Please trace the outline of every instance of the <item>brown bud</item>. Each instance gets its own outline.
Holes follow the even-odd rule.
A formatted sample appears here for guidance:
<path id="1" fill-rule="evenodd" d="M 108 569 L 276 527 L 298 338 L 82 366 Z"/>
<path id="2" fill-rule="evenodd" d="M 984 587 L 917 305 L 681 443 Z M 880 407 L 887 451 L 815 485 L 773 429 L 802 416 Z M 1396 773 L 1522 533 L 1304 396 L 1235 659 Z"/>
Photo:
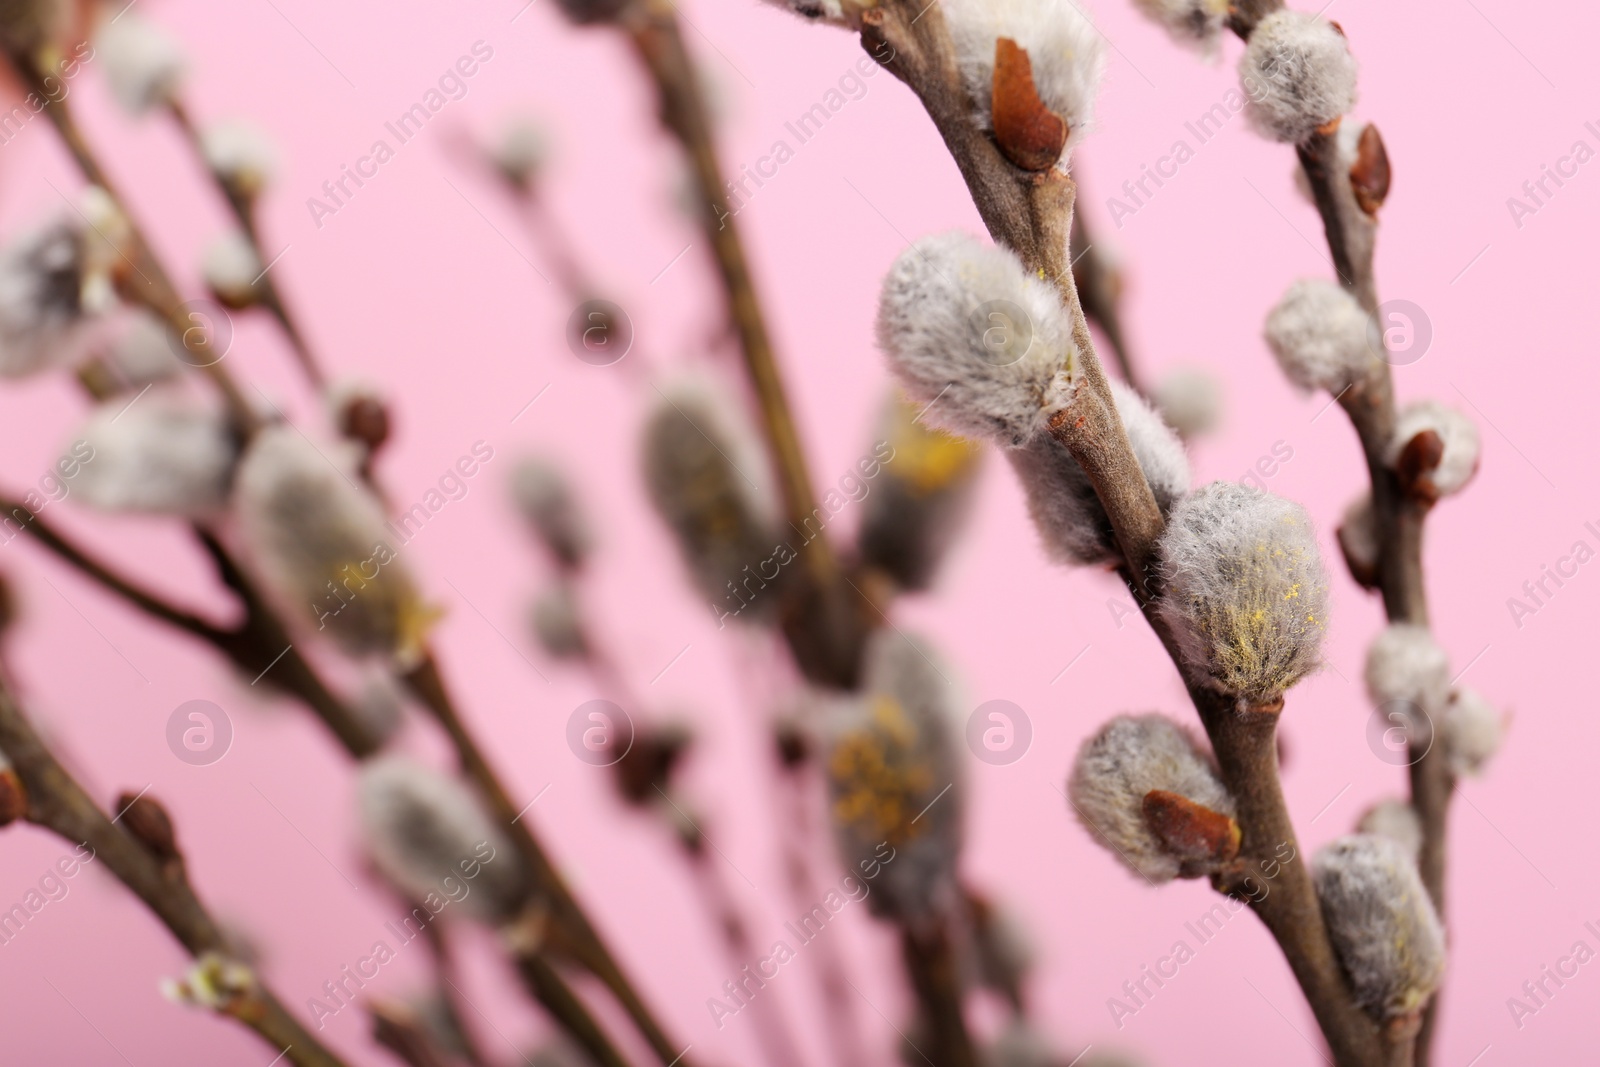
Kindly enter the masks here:
<path id="1" fill-rule="evenodd" d="M 992 86 L 992 121 L 996 143 L 1003 155 L 1021 169 L 1034 172 L 1048 171 L 1060 159 L 1070 132 L 1065 120 L 1046 106 L 1038 94 L 1028 54 L 1011 38 L 1001 37 L 996 40 L 995 62 Z"/>
<path id="2" fill-rule="evenodd" d="M 128 832 L 162 861 L 181 860 L 181 854 L 176 843 L 174 826 L 162 803 L 147 795 L 138 795 L 124 792 L 117 797 L 116 808 L 119 813 L 117 819 Z"/>
<path id="3" fill-rule="evenodd" d="M 1427 429 L 1416 434 L 1402 449 L 1396 464 L 1397 473 L 1403 490 L 1413 500 L 1430 505 L 1436 502 L 1439 494 L 1433 483 L 1432 475 L 1443 458 L 1444 444 L 1439 434 L 1433 430 Z"/>
<path id="4" fill-rule="evenodd" d="M 1229 861 L 1237 856 L 1241 843 L 1241 830 L 1232 818 L 1203 806 L 1181 795 L 1163 790 L 1153 790 L 1145 795 L 1142 807 L 1146 824 L 1167 850 L 1184 861 L 1183 875 L 1198 876 L 1205 868 Z"/>
<path id="5" fill-rule="evenodd" d="M 369 452 L 376 452 L 386 441 L 390 433 L 390 420 L 386 405 L 378 398 L 369 394 L 358 393 L 346 399 L 337 415 L 339 432 L 345 438 L 363 444 Z"/>
<path id="6" fill-rule="evenodd" d="M 643 804 L 657 800 L 670 784 L 672 773 L 692 740 L 686 727 L 672 724 L 639 731 L 632 746 L 616 764 L 619 789 L 628 803 Z"/>
<path id="7" fill-rule="evenodd" d="M 774 741 L 781 764 L 785 769 L 793 770 L 805 764 L 812 754 L 811 739 L 800 722 L 793 718 L 787 717 L 774 724 Z"/>
<path id="8" fill-rule="evenodd" d="M 7 826 L 25 816 L 27 811 L 27 797 L 25 788 L 13 767 L 5 766 L 0 771 L 0 827 Z"/>
<path id="9" fill-rule="evenodd" d="M 1367 215 L 1375 217 L 1388 195 L 1391 178 L 1390 164 L 1382 138 L 1374 124 L 1369 123 L 1362 129 L 1357 148 L 1357 158 L 1350 168 L 1349 175 L 1353 194 L 1358 204 Z"/>

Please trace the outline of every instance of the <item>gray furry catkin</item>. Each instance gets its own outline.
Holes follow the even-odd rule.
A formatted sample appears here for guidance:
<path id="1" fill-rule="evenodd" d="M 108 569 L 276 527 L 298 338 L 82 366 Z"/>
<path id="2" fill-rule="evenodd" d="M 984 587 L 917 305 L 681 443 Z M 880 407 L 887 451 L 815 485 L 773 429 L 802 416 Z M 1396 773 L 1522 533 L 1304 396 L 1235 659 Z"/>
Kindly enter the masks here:
<path id="1" fill-rule="evenodd" d="M 1373 834 L 1356 834 L 1337 839 L 1318 851 L 1312 862 L 1312 876 L 1328 932 L 1357 1004 L 1379 1022 L 1419 1012 L 1438 987 L 1445 964 L 1444 931 L 1405 845 Z"/>
<path id="2" fill-rule="evenodd" d="M 1176 637 L 1183 661 L 1212 687 L 1237 699 L 1242 706 L 1269 707 L 1279 701 L 1284 691 L 1318 667 L 1328 611 L 1328 584 L 1309 517 L 1299 504 L 1237 483 L 1214 482 L 1181 501 L 1174 509 L 1156 547 L 1162 591 L 1158 607 Z"/>

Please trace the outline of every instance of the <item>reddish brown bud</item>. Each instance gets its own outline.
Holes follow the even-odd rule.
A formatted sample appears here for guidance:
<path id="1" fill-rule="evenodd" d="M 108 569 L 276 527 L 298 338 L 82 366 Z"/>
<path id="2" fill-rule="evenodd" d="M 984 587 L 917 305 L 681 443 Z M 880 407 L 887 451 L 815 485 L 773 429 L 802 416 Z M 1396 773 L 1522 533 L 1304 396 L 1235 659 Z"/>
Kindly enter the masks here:
<path id="1" fill-rule="evenodd" d="M 1363 211 L 1370 216 L 1375 216 L 1387 197 L 1390 188 L 1391 174 L 1390 165 L 1383 140 L 1375 125 L 1369 123 L 1364 128 L 1359 138 L 1356 161 L 1351 166 L 1349 176 L 1354 197 Z"/>
<path id="2" fill-rule="evenodd" d="M 1439 494 L 1433 483 L 1432 474 L 1438 467 L 1444 455 L 1444 442 L 1437 432 L 1428 428 L 1416 434 L 1402 449 L 1395 467 L 1403 490 L 1411 499 L 1430 505 L 1437 501 Z"/>
<path id="3" fill-rule="evenodd" d="M 1037 91 L 1028 54 L 1011 38 L 1001 37 L 996 40 L 995 62 L 992 87 L 992 121 L 996 143 L 1003 155 L 1021 169 L 1034 172 L 1048 171 L 1060 159 L 1070 132 L 1065 120 L 1046 106 Z"/>
<path id="4" fill-rule="evenodd" d="M 801 766 L 810 758 L 812 747 L 811 740 L 800 722 L 787 718 L 774 725 L 774 740 L 781 764 L 787 769 L 793 770 Z"/>
<path id="5" fill-rule="evenodd" d="M 180 860 L 181 856 L 175 838 L 175 831 L 170 817 L 161 803 L 148 795 L 138 795 L 126 792 L 119 795 L 116 802 L 116 810 L 120 813 L 116 820 L 159 859 L 165 861 Z"/>
<path id="6" fill-rule="evenodd" d="M 26 815 L 27 807 L 26 790 L 15 770 L 6 765 L 0 772 L 0 827 L 7 826 Z"/>
<path id="7" fill-rule="evenodd" d="M 390 420 L 386 405 L 377 397 L 366 394 L 357 394 L 347 398 L 338 414 L 339 431 L 344 438 L 361 443 L 371 452 L 377 451 L 386 441 L 390 433 Z"/>
<path id="8" fill-rule="evenodd" d="M 625 800 L 634 804 L 644 804 L 658 800 L 669 785 L 673 771 L 692 739 L 687 729 L 679 725 L 668 725 L 639 732 L 633 744 L 616 764 L 619 788 Z"/>
<path id="9" fill-rule="evenodd" d="M 1178 794 L 1162 790 L 1152 790 L 1145 795 L 1142 807 L 1146 824 L 1167 850 L 1184 861 L 1185 874 L 1192 870 L 1196 876 L 1205 868 L 1229 861 L 1237 856 L 1241 842 L 1241 830 L 1233 819 Z"/>

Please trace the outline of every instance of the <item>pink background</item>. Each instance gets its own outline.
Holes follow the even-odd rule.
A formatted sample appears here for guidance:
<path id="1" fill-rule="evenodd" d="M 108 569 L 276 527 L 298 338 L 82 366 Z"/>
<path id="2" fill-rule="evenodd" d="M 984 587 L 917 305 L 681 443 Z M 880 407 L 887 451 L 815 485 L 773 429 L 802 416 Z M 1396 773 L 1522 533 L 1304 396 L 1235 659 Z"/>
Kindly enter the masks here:
<path id="1" fill-rule="evenodd" d="M 383 380 L 397 395 L 398 434 L 381 467 L 395 499 L 411 503 L 480 438 L 496 457 L 407 550 L 448 612 L 437 636 L 446 669 L 518 796 L 547 792 L 530 814 L 633 972 L 701 1063 L 747 1062 L 754 1052 L 748 1015 L 717 1032 L 704 1006 L 731 971 L 665 835 L 615 800 L 607 775 L 574 760 L 562 740 L 567 713 L 597 692 L 584 674 L 544 662 L 525 635 L 523 610 L 545 567 L 513 522 L 503 486 L 516 454 L 541 448 L 571 465 L 604 538 L 587 591 L 630 678 L 658 709 L 690 713 L 701 733 L 687 782 L 763 945 L 792 917 L 770 822 L 760 709 L 745 698 L 761 641 L 716 631 L 641 497 L 635 432 L 650 392 L 639 376 L 577 363 L 560 338 L 569 309 L 503 194 L 452 150 L 452 137 L 529 107 L 547 119 L 557 143 L 549 196 L 639 333 L 633 369 L 700 360 L 721 313 L 702 241 L 675 206 L 677 152 L 655 127 L 649 93 L 617 38 L 564 27 L 548 0 L 460 4 L 149 1 L 140 8 L 175 30 L 195 57 L 191 107 L 203 119 L 246 114 L 275 134 L 285 163 L 263 206 L 269 243 L 290 249 L 274 270 L 330 366 Z M 1505 1002 L 1600 920 L 1592 815 L 1598 733 L 1584 662 L 1593 658 L 1600 564 L 1589 564 L 1519 629 L 1505 602 L 1600 520 L 1594 464 L 1593 238 L 1600 214 L 1600 163 L 1587 166 L 1519 230 L 1505 202 L 1600 119 L 1593 48 L 1600 17 L 1576 3 L 1531 19 L 1506 0 L 1340 1 L 1333 9 L 1363 66 L 1358 117 L 1380 122 L 1396 170 L 1378 254 L 1383 294 L 1422 306 L 1435 330 L 1431 351 L 1396 374 L 1402 398 L 1435 397 L 1472 413 L 1485 435 L 1480 477 L 1430 523 L 1427 567 L 1437 633 L 1470 684 L 1515 713 L 1514 729 L 1486 779 L 1464 784 L 1451 824 L 1452 947 L 1439 1065 L 1590 1062 L 1600 974 L 1588 966 L 1519 1031 Z M 1067 1054 L 1116 1044 L 1162 1063 L 1319 1063 L 1311 1018 L 1265 930 L 1242 915 L 1118 1032 L 1105 1003 L 1217 900 L 1203 883 L 1152 890 L 1117 867 L 1069 818 L 1057 791 L 1079 739 L 1118 710 L 1186 711 L 1174 676 L 1144 624 L 1110 610 L 1126 597 L 1109 577 L 1046 565 L 1005 465 L 990 460 L 975 518 L 934 596 L 901 603 L 897 623 L 930 634 L 960 668 L 969 705 L 1009 698 L 1032 716 L 1033 750 L 1012 767 L 971 766 L 967 874 L 1026 916 L 1042 955 L 1033 990 L 1039 1014 Z M 0 549 L 26 614 L 6 651 L 30 702 L 100 797 L 147 785 L 174 811 L 199 889 L 268 946 L 267 975 L 296 1008 L 379 938 L 397 909 L 362 873 L 353 832 L 351 768 L 307 715 L 253 691 L 207 654 L 132 613 L 28 543 Z M 1227 425 L 1193 449 L 1199 479 L 1239 476 L 1279 441 L 1294 451 L 1269 487 L 1308 504 L 1325 534 L 1365 478 L 1346 422 L 1285 385 L 1258 336 L 1265 311 L 1295 276 L 1328 274 L 1318 220 L 1290 183 L 1291 151 L 1255 138 L 1236 117 L 1117 233 L 1104 201 L 1234 85 L 1235 40 L 1215 66 L 1180 52 L 1122 3 L 1100 0 L 1093 12 L 1113 44 L 1097 129 L 1077 161 L 1093 225 L 1126 256 L 1130 333 L 1147 372 L 1198 363 L 1226 382 Z M 760 190 L 740 216 L 818 483 L 834 482 L 865 450 L 886 378 L 870 337 L 879 278 L 908 238 L 978 223 L 954 167 L 907 90 L 880 74 Z M 271 1052 L 231 1024 L 161 1001 L 155 983 L 184 965 L 175 943 L 126 892 L 92 869 L 0 951 L 0 998 L 8 1063 L 108 1063 L 157 1064 L 267 1063 Z M 1382 613 L 1337 567 L 1329 670 L 1294 691 L 1287 714 L 1287 793 L 1307 850 L 1345 831 L 1368 802 L 1401 789 L 1404 774 L 1368 751 L 1360 659 Z M 749 2 L 692 2 L 688 36 L 725 103 L 724 161 L 751 163 L 858 60 L 855 41 Z M 186 284 L 224 214 L 165 123 L 130 124 L 115 110 L 93 65 L 72 86 L 85 123 Z M 304 203 L 480 39 L 495 50 L 469 88 L 319 231 Z M 200 558 L 163 523 L 89 515 L 69 500 L 46 513 L 162 589 L 196 606 L 222 603 Z M 4 488 L 18 492 L 50 464 L 84 410 L 67 383 L 50 379 L 0 390 Z M 42 119 L 0 150 L 0 231 L 56 210 L 78 181 Z M 858 910 L 835 934 L 872 1008 L 856 1005 L 883 1063 L 906 1005 L 887 937 Z M 465 990 L 495 1022 L 484 1043 L 506 1062 L 544 1029 L 493 954 L 475 952 Z M 317 413 L 268 321 L 248 318 L 228 359 L 306 423 Z M 163 740 L 170 711 L 191 698 L 221 703 L 237 731 L 227 758 L 207 768 L 179 763 Z M 11 828 L 0 851 L 0 906 L 16 903 L 65 847 L 39 830 Z M 821 1027 L 809 976 L 785 971 L 778 1000 L 817 1053 Z M 348 1010 L 326 1024 L 327 1041 L 372 1063 L 364 1021 Z M 419 946 L 383 970 L 371 991 L 399 997 L 422 975 Z M 401 746 L 440 759 L 432 732 L 414 720 Z"/>

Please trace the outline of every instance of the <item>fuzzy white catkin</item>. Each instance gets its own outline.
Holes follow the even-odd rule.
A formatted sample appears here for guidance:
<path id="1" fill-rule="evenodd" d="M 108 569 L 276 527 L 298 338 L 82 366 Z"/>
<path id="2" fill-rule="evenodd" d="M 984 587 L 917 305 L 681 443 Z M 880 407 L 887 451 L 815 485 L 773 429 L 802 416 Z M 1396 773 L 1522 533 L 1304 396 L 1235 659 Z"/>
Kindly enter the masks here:
<path id="1" fill-rule="evenodd" d="M 1171 626 L 1186 664 L 1208 677 L 1212 686 L 1250 705 L 1268 705 L 1318 666 L 1328 610 L 1328 585 L 1310 518 L 1300 505 L 1260 490 L 1228 482 L 1213 482 L 1178 503 L 1157 544 L 1162 594 L 1157 608 Z"/>
<path id="2" fill-rule="evenodd" d="M 1164 28 L 1175 41 L 1198 47 L 1207 55 L 1215 54 L 1225 27 L 1229 5 L 1226 0 L 1134 0 L 1135 7 L 1147 17 Z"/>
<path id="3" fill-rule="evenodd" d="M 1235 810 L 1234 801 L 1217 776 L 1210 759 L 1189 732 L 1163 715 L 1117 716 L 1081 744 L 1068 783 L 1068 798 L 1077 818 L 1091 834 L 1127 867 L 1153 884 L 1166 883 L 1184 872 L 1185 858 L 1172 854 L 1151 830 L 1144 816 L 1144 797 L 1155 789 L 1178 794 L 1204 807 L 1231 817 Z"/>
<path id="4" fill-rule="evenodd" d="M 428 896 L 452 900 L 452 905 L 485 922 L 501 922 L 513 917 L 527 897 L 528 883 L 517 852 L 464 785 L 402 756 L 385 756 L 367 761 L 358 779 L 358 809 L 364 844 L 376 866 L 390 882 L 415 901 L 424 902 Z M 469 888 L 462 897 L 460 886 Z"/>
<path id="5" fill-rule="evenodd" d="M 1378 709 L 1404 716 L 1409 727 L 1422 728 L 1426 723 L 1415 718 L 1418 712 L 1428 721 L 1443 710 L 1449 695 L 1450 673 L 1448 657 L 1435 641 L 1426 627 L 1408 623 L 1392 623 L 1380 632 L 1369 647 L 1364 668 L 1364 677 L 1369 697 Z"/>
<path id="6" fill-rule="evenodd" d="M 140 115 L 173 99 L 185 76 L 186 59 L 177 41 L 159 24 L 136 11 L 124 9 L 115 17 L 104 20 L 96 31 L 94 42 L 95 56 L 101 63 L 113 95 L 124 109 L 132 115 Z"/>
<path id="7" fill-rule="evenodd" d="M 1105 66 L 1104 39 L 1080 6 L 1070 0 L 945 0 L 942 6 L 967 94 L 976 106 L 981 127 L 990 128 L 997 38 L 1010 38 L 1028 54 L 1035 86 L 1041 101 L 1067 123 L 1069 135 L 1066 148 L 1069 153 L 1092 124 L 1095 100 Z"/>
<path id="8" fill-rule="evenodd" d="M 577 566 L 593 548 L 594 536 L 588 519 L 563 471 L 553 463 L 541 457 L 529 456 L 519 461 L 512 470 L 511 491 L 514 504 L 539 539 L 563 566 Z"/>
<path id="9" fill-rule="evenodd" d="M 391 545 L 393 538 L 377 501 L 355 482 L 346 451 L 330 444 L 320 450 L 292 426 L 276 425 L 259 431 L 246 451 L 235 479 L 234 507 L 254 563 L 267 584 L 285 604 L 328 635 L 351 656 L 389 658 L 401 667 L 415 662 L 435 613 L 422 599 L 411 576 Z"/>
<path id="10" fill-rule="evenodd" d="M 1267 317 L 1264 336 L 1286 376 L 1297 386 L 1307 391 L 1324 390 L 1336 395 L 1375 372 L 1379 365 L 1371 345 L 1371 320 L 1354 297 L 1337 284 L 1319 279 L 1301 279 L 1293 284 Z"/>
<path id="11" fill-rule="evenodd" d="M 876 914 L 916 922 L 953 903 L 958 892 L 956 869 L 961 844 L 965 786 L 960 746 L 961 728 L 949 667 L 928 642 L 884 628 L 868 639 L 861 696 L 848 700 L 832 714 L 825 758 L 832 832 L 845 870 L 858 878 L 879 871 L 870 882 L 869 908 Z"/>
<path id="12" fill-rule="evenodd" d="M 926 407 L 924 420 L 962 436 L 994 439 L 1006 447 L 1017 447 L 1044 430 L 1048 415 L 1068 401 L 1080 365 L 1066 313 L 1054 289 L 1028 273 L 1014 253 L 957 231 L 922 239 L 898 257 L 883 283 L 877 325 L 878 342 L 910 397 Z"/>
<path id="13" fill-rule="evenodd" d="M 1341 837 L 1318 851 L 1312 862 L 1313 880 L 1332 944 L 1350 983 L 1353 998 L 1370 1016 L 1381 1021 L 1419 1011 L 1437 988 L 1446 961 L 1443 929 L 1414 863 L 1402 844 L 1369 833 Z"/>
<path id="14" fill-rule="evenodd" d="M 1221 423 L 1223 406 L 1222 385 L 1213 374 L 1197 368 L 1175 368 L 1162 378 L 1155 387 L 1151 398 L 1162 419 L 1185 439 L 1201 436 L 1214 430 Z"/>
<path id="15" fill-rule="evenodd" d="M 688 376 L 666 385 L 648 419 L 642 440 L 645 478 L 653 506 L 673 533 L 693 582 L 719 613 L 736 613 L 743 622 L 771 615 L 779 598 L 766 588 L 785 560 L 774 558 L 779 539 L 772 529 L 772 502 L 762 487 L 771 485 L 760 447 L 733 399 L 713 381 L 701 376 Z M 763 577 L 759 572 L 765 565 L 772 571 Z"/>
<path id="16" fill-rule="evenodd" d="M 121 398 L 99 406 L 76 435 L 92 449 L 92 459 L 84 463 L 73 487 L 88 504 L 105 511 L 150 513 L 198 518 L 214 515 L 226 507 L 238 447 L 225 414 L 178 391 L 154 390 L 131 404 Z"/>
<path id="17" fill-rule="evenodd" d="M 1112 563 L 1122 558 L 1111 523 L 1089 479 L 1067 448 L 1047 433 L 1038 435 L 1025 446 L 1005 453 L 1026 492 L 1029 510 L 1046 552 L 1055 561 L 1071 565 L 1094 565 Z M 1183 444 L 1143 398 L 1119 381 L 1110 380 L 1111 391 L 1134 453 L 1164 516 L 1190 488 L 1190 470 Z"/>
<path id="18" fill-rule="evenodd" d="M 1438 467 L 1429 476 L 1440 497 L 1457 493 L 1472 479 L 1478 467 L 1481 444 L 1478 428 L 1467 416 L 1457 410 L 1430 400 L 1424 400 L 1406 406 L 1398 415 L 1394 434 L 1386 453 L 1386 460 L 1391 467 L 1396 466 L 1405 447 L 1417 434 L 1430 429 L 1438 435 L 1444 447 Z"/>
<path id="19" fill-rule="evenodd" d="M 1388 799 L 1375 804 L 1362 815 L 1356 826 L 1357 833 L 1377 835 L 1396 842 L 1402 846 L 1414 861 L 1420 853 L 1423 840 L 1423 832 L 1420 820 L 1414 808 L 1408 803 L 1399 799 Z"/>
<path id="20" fill-rule="evenodd" d="M 147 384 L 166 381 L 176 377 L 183 371 L 185 364 L 176 357 L 175 350 L 180 344 L 163 321 L 144 309 L 138 309 L 128 319 L 121 333 L 113 343 L 110 352 L 110 361 L 119 375 L 130 387 L 141 388 Z"/>
<path id="21" fill-rule="evenodd" d="M 81 352 L 82 333 L 89 314 L 83 300 L 86 268 L 83 242 L 78 228 L 63 220 L 18 236 L 0 249 L 0 378 L 20 378 L 69 362 Z"/>
<path id="22" fill-rule="evenodd" d="M 1478 775 L 1498 750 L 1503 739 L 1504 725 L 1501 713 L 1472 688 L 1460 687 L 1453 693 L 1443 719 L 1443 740 L 1446 759 L 1453 773 L 1459 777 Z"/>
<path id="23" fill-rule="evenodd" d="M 508 121 L 499 131 L 489 150 L 490 160 L 506 179 L 515 185 L 528 186 L 534 182 L 547 164 L 550 156 L 550 144 L 548 135 L 543 126 L 529 116 L 519 116 Z"/>
<path id="24" fill-rule="evenodd" d="M 257 284 L 263 272 L 263 266 L 251 240 L 243 232 L 231 231 L 213 240 L 206 249 L 201 268 L 202 276 L 209 289 L 225 304 L 231 307 L 245 307 L 255 302 L 261 294 Z"/>
<path id="25" fill-rule="evenodd" d="M 540 593 L 534 603 L 531 614 L 534 634 L 539 643 L 550 656 L 557 659 L 582 659 L 588 650 L 581 623 L 581 616 L 574 592 L 569 583 L 562 581 L 552 585 Z"/>
<path id="26" fill-rule="evenodd" d="M 272 140 L 263 130 L 248 121 L 235 119 L 220 121 L 207 127 L 201 136 L 201 149 L 207 165 L 216 176 L 233 188 L 247 195 L 255 195 L 263 189 L 275 174 L 277 167 L 277 150 Z"/>
<path id="27" fill-rule="evenodd" d="M 1278 142 L 1300 143 L 1317 129 L 1349 111 L 1356 99 L 1357 65 L 1341 30 L 1317 15 L 1282 8 L 1260 21 L 1252 33 L 1240 64 L 1241 81 L 1247 99 L 1246 116 L 1258 133 Z"/>

